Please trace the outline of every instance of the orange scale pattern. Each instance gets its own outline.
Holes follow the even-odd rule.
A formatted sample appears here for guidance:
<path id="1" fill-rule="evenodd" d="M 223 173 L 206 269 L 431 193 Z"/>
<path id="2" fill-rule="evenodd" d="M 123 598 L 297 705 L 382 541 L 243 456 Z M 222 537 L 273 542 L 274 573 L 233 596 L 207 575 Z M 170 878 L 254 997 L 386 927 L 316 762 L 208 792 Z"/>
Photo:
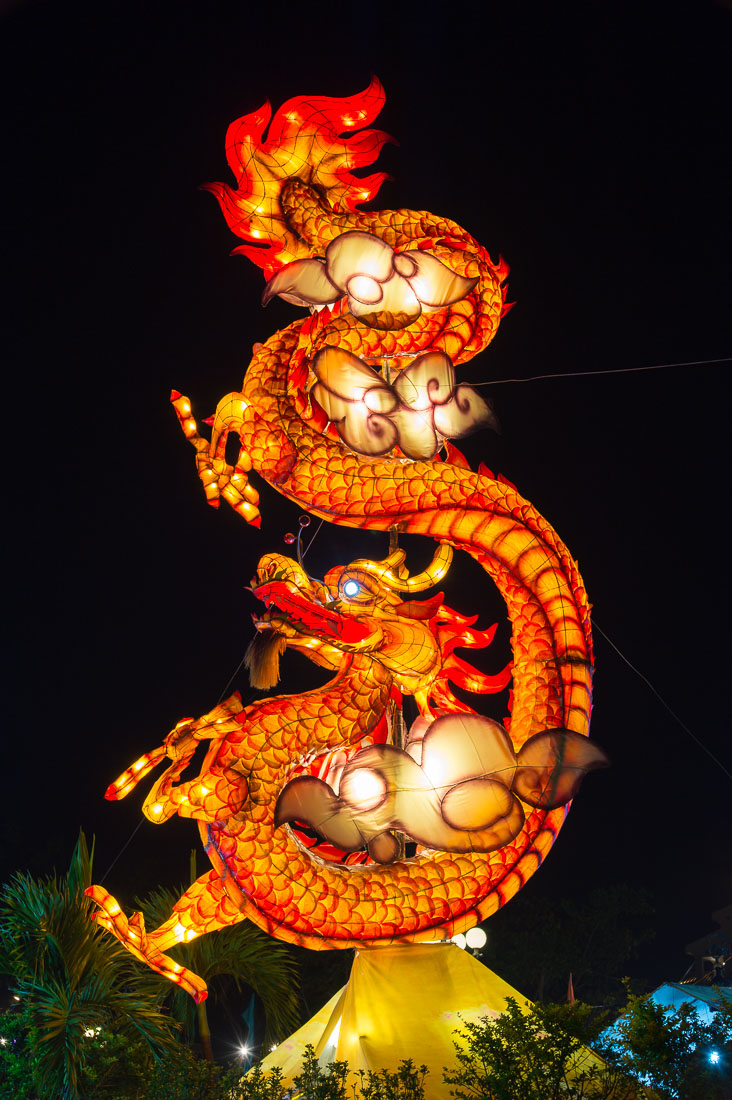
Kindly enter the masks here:
<path id="1" fill-rule="evenodd" d="M 295 97 L 273 115 L 268 105 L 231 125 L 227 153 L 238 186 L 210 185 L 245 255 L 270 276 L 289 262 L 323 256 L 328 243 L 353 230 L 373 234 L 398 252 L 418 248 L 476 284 L 462 299 L 422 314 L 405 328 L 380 330 L 355 318 L 344 297 L 256 345 L 241 389 L 222 398 L 213 417 L 210 441 L 201 436 L 188 399 L 174 391 L 172 402 L 186 437 L 192 443 L 207 501 L 216 507 L 222 499 L 249 523 L 260 524 L 259 497 L 248 476 L 253 471 L 311 515 L 338 525 L 384 532 L 394 527 L 463 550 L 478 562 L 503 596 L 512 628 L 512 710 L 505 724 L 515 750 L 546 728 L 588 734 L 591 699 L 592 653 L 589 605 L 577 565 L 552 527 L 513 486 L 482 468 L 474 473 L 453 445 L 446 446 L 447 460 L 407 461 L 397 453 L 376 459 L 349 451 L 308 393 L 314 356 L 327 345 L 345 349 L 375 369 L 388 367 L 391 377 L 422 353 L 443 351 L 459 366 L 487 348 L 506 310 L 506 268 L 455 222 L 420 210 L 359 211 L 359 205 L 375 196 L 384 174 L 358 178 L 349 169 L 371 163 L 388 136 L 362 127 L 370 125 L 384 101 L 382 86 L 374 79 L 364 93 L 345 99 Z M 277 937 L 317 949 L 432 940 L 467 929 L 505 904 L 541 865 L 562 825 L 567 810 L 527 808 L 523 828 L 512 842 L 494 851 L 462 853 L 420 848 L 416 856 L 386 865 L 328 863 L 273 820 L 277 799 L 293 772 L 309 755 L 360 745 L 380 723 L 395 689 L 392 675 L 376 655 L 347 654 L 329 685 L 303 695 L 265 699 L 244 708 L 235 696 L 200 719 L 179 724 L 165 743 L 113 783 L 109 797 L 122 797 L 167 754 L 172 762 L 145 802 L 145 813 L 156 822 L 177 814 L 196 818 L 213 869 L 190 886 L 162 927 L 147 934 L 101 887 L 92 887 L 102 923 L 135 954 L 201 999 L 206 993 L 199 978 L 180 973 L 165 952 L 183 938 L 248 918 Z M 177 782 L 198 741 L 211 741 L 199 778 L 188 784 Z M 425 714 L 452 698 L 437 681 L 416 697 Z M 226 462 L 226 440 L 238 435 L 240 456 L 234 466 Z M 406 653 L 418 635 L 405 629 L 402 638 Z"/>

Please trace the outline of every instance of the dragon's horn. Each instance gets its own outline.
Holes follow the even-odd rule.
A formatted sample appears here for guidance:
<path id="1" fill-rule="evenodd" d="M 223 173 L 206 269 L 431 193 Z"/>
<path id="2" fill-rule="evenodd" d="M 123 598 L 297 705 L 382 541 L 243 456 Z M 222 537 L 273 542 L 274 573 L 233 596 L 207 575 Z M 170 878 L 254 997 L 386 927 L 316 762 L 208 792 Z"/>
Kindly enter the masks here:
<path id="1" fill-rule="evenodd" d="M 402 581 L 407 578 L 409 574 L 408 569 L 405 564 L 406 555 L 405 551 L 396 547 L 381 563 L 374 563 L 386 568 L 390 575 L 392 574 Z"/>
<path id="2" fill-rule="evenodd" d="M 365 571 L 377 576 L 389 587 L 395 591 L 413 593 L 423 591 L 439 583 L 447 573 L 453 557 L 453 548 L 446 544 L 440 544 L 431 562 L 424 571 L 412 577 L 408 576 L 403 566 L 405 555 L 403 550 L 396 550 L 381 562 L 361 560 L 352 564 Z"/>

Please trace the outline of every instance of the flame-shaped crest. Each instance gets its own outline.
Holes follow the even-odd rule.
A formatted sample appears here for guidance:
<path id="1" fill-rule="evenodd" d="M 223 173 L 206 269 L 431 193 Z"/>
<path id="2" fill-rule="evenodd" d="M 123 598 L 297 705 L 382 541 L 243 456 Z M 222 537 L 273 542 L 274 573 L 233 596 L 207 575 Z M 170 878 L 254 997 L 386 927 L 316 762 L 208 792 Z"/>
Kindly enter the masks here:
<path id="1" fill-rule="evenodd" d="M 226 156 L 238 184 L 236 191 L 223 182 L 205 185 L 217 198 L 230 229 L 247 243 L 233 249 L 264 269 L 267 279 L 285 264 L 310 255 L 312 251 L 290 231 L 279 200 L 283 186 L 296 178 L 315 186 L 335 213 L 352 211 L 375 196 L 388 174 L 382 172 L 361 178 L 352 173 L 375 162 L 384 143 L 394 140 L 386 132 L 366 128 L 380 113 L 385 100 L 383 86 L 374 75 L 365 91 L 345 98 L 296 96 L 284 103 L 273 116 L 269 101 L 258 110 L 238 119 L 229 126 L 226 137 Z"/>

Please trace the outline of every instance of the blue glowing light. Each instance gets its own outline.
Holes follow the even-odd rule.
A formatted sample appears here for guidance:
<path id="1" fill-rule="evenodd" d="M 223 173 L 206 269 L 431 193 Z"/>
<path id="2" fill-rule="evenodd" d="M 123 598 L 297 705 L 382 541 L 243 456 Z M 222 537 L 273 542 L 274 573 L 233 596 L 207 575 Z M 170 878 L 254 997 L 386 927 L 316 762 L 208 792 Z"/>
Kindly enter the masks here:
<path id="1" fill-rule="evenodd" d="M 354 580 L 348 580 L 344 585 L 343 591 L 345 595 L 350 598 L 358 594 L 360 587 L 359 583 Z"/>
<path id="2" fill-rule="evenodd" d="M 718 1064 L 720 1060 L 720 1056 L 718 1051 L 711 1051 L 709 1055 L 709 1061 L 713 1064 Z"/>

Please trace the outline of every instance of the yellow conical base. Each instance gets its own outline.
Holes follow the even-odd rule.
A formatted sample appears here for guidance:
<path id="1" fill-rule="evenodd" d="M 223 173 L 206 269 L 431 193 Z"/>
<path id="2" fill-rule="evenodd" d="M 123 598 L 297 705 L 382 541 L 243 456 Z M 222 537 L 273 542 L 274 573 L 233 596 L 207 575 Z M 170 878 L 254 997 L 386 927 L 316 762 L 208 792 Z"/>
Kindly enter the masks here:
<path id="1" fill-rule="evenodd" d="M 396 1070 L 401 1062 L 410 1057 L 416 1066 L 426 1065 L 430 1071 L 425 1081 L 425 1100 L 446 1100 L 451 1092 L 443 1080 L 443 1068 L 455 1066 L 454 1032 L 465 1023 L 504 1012 L 507 997 L 513 997 L 521 1007 L 529 1006 L 529 1001 L 471 955 L 450 943 L 392 946 L 357 951 L 348 983 L 310 1020 L 262 1061 L 264 1071 L 279 1066 L 287 1086 L 300 1071 L 305 1046 L 312 1043 L 322 1066 L 334 1060 L 347 1060 L 352 1070 Z"/>

